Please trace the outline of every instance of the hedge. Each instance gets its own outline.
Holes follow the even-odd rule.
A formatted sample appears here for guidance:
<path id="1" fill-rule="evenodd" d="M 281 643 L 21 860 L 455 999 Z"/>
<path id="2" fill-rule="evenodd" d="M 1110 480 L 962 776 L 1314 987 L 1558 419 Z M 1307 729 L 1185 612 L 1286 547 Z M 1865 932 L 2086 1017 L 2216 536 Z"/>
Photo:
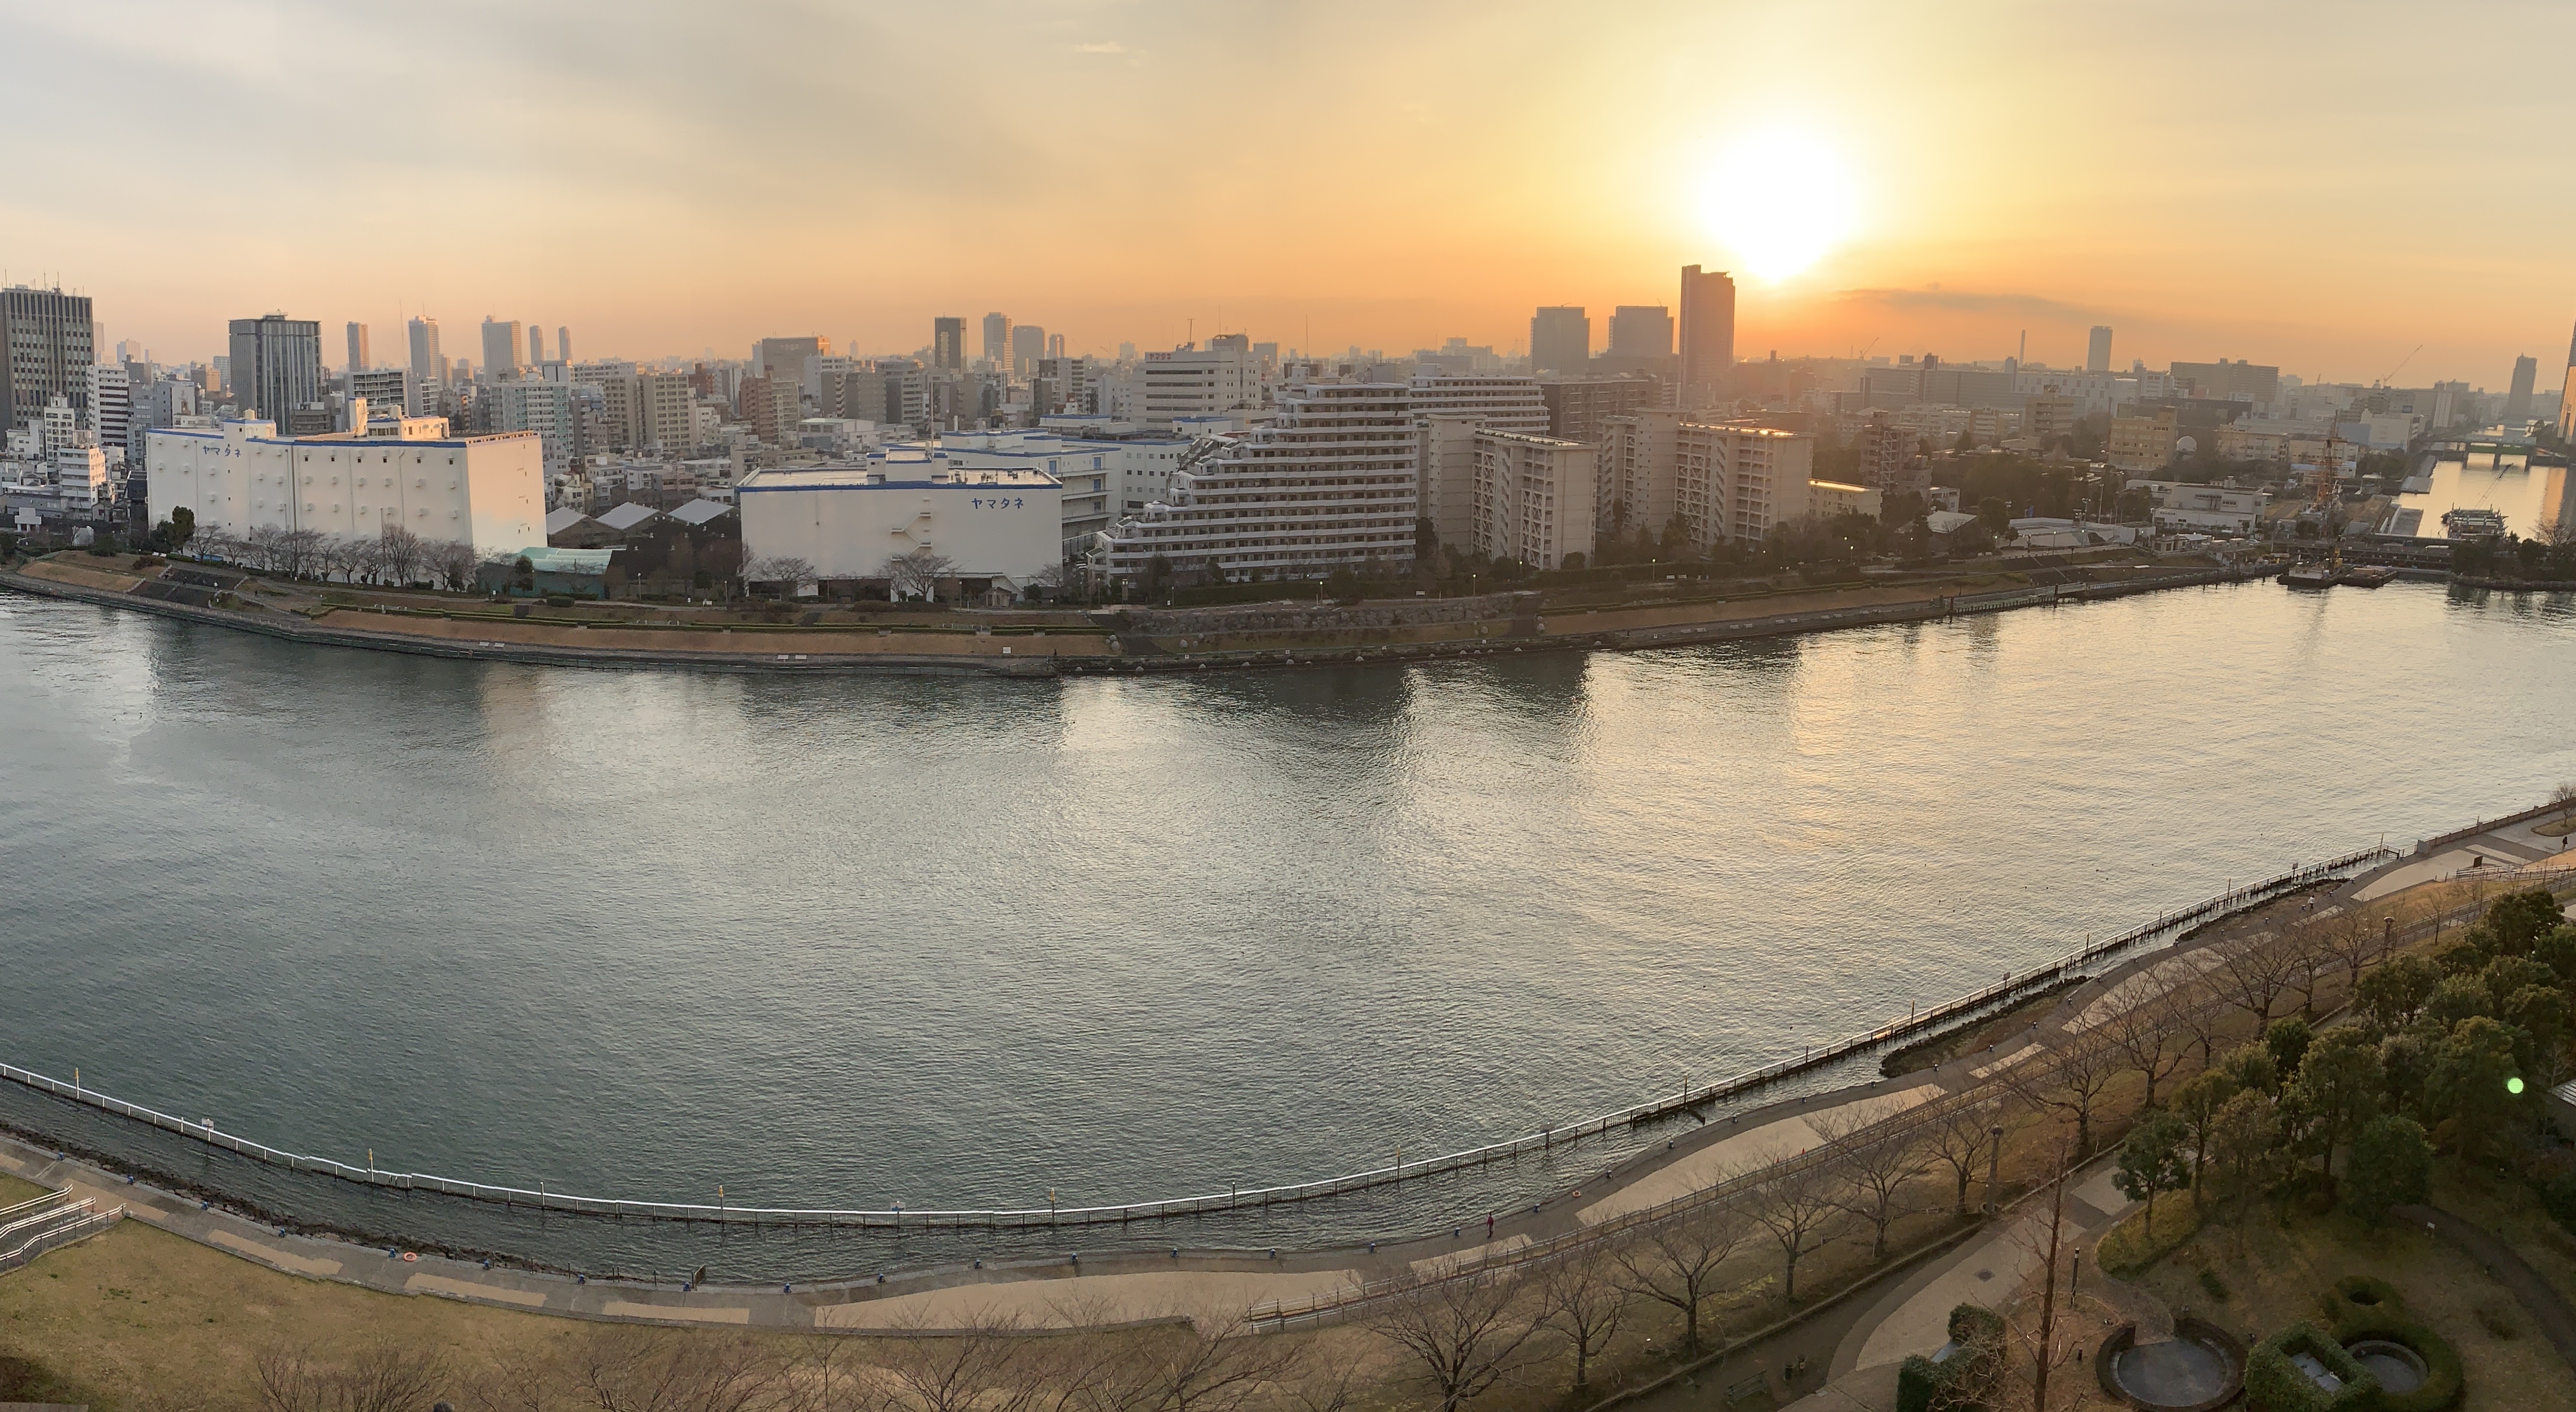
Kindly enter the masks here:
<path id="1" fill-rule="evenodd" d="M 2425 1361 L 2428 1370 L 2425 1382 L 2410 1393 L 2382 1392 L 2378 1405 L 2382 1412 L 2437 1412 L 2458 1400 L 2464 1388 L 2464 1368 L 2457 1354 L 2444 1338 L 2408 1316 L 2402 1297 L 2387 1282 L 2365 1275 L 2352 1275 L 2336 1281 L 2332 1303 L 2335 1334 L 2340 1343 L 2372 1337 L 2406 1345 Z"/>
<path id="2" fill-rule="evenodd" d="M 2006 1325 L 2000 1315 L 1973 1303 L 1963 1303 L 1953 1308 L 1948 1323 L 1948 1337 L 1959 1349 L 1951 1358 L 1937 1363 L 1923 1354 L 1909 1355 L 1899 1367 L 1897 1412 L 1929 1412 L 1933 1407 L 1962 1408 L 1978 1405 L 1942 1395 L 1963 1382 L 1972 1386 L 1990 1370 L 2001 1349 Z"/>
<path id="3" fill-rule="evenodd" d="M 2335 1340 L 2308 1322 L 2295 1322 L 2263 1341 L 2248 1356 L 2245 1385 L 2248 1404 L 2257 1412 L 2371 1412 L 2380 1405 L 2381 1390 L 2375 1378 Z M 2290 1360 L 2299 1353 L 2311 1354 L 2343 1383 L 2340 1390 L 2330 1395 Z"/>

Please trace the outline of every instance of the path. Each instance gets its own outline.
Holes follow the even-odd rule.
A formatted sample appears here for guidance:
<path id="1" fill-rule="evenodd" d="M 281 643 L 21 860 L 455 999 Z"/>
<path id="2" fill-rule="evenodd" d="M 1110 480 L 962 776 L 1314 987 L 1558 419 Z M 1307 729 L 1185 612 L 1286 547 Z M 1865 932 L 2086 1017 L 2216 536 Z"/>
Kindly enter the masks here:
<path id="1" fill-rule="evenodd" d="M 2564 1361 L 2576 1369 L 2576 1308 L 2502 1239 L 2475 1223 L 2436 1207 L 2409 1205 L 2393 1207 L 2391 1212 L 2401 1219 L 2422 1223 L 2478 1260 L 2489 1275 L 2510 1289 Z"/>

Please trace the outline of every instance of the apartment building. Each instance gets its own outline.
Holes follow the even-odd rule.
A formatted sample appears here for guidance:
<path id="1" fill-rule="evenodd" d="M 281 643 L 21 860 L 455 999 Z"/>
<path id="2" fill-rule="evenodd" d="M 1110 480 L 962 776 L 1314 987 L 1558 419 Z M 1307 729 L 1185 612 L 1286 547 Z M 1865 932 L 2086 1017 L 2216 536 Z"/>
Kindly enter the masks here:
<path id="1" fill-rule="evenodd" d="M 1248 335 L 1231 334 L 1212 337 L 1204 349 L 1188 344 L 1168 352 L 1147 352 L 1142 363 L 1142 420 L 1151 425 L 1168 426 L 1178 420 L 1257 410 L 1262 404 L 1261 366 L 1254 360 Z"/>
<path id="2" fill-rule="evenodd" d="M 1110 531 L 1109 572 L 1130 579 L 1159 558 L 1182 571 L 1229 579 L 1322 577 L 1335 570 L 1375 564 L 1400 569 L 1412 564 L 1416 536 L 1418 431 L 1408 385 L 1388 382 L 1302 385 L 1285 395 L 1277 418 L 1239 438 L 1210 441 L 1201 457 L 1175 470 L 1169 495 Z"/>
<path id="3" fill-rule="evenodd" d="M 1593 551 L 1596 456 L 1592 446 L 1545 436 L 1483 427 L 1471 436 L 1473 546 L 1483 554 L 1548 569 L 1567 567 L 1570 555 L 1589 555 Z"/>
<path id="4" fill-rule="evenodd" d="M 1812 513 L 1813 437 L 1772 428 L 1697 421 L 1679 411 L 1657 410 L 1607 420 L 1594 503 L 1609 512 L 1600 524 L 1616 533 L 1660 533 L 1675 525 L 1694 546 L 1705 552 L 1727 543 L 1759 542 L 1778 526 Z"/>

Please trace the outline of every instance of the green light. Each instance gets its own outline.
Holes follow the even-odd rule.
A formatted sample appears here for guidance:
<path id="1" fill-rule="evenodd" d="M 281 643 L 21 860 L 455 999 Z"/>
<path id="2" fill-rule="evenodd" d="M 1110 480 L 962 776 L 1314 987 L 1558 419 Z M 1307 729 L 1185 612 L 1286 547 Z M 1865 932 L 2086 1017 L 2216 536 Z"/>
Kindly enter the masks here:
<path id="1" fill-rule="evenodd" d="M 2510 1094 L 2519 1095 L 2523 1093 L 2525 1087 L 2524 1082 L 2519 1076 L 2509 1077 L 2506 1086 Z"/>

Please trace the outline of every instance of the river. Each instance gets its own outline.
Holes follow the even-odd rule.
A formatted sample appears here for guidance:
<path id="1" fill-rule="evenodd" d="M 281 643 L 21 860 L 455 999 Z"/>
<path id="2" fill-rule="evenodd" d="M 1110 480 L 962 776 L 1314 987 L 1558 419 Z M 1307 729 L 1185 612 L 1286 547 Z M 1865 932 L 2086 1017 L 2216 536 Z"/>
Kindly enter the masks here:
<path id="1" fill-rule="evenodd" d="M 556 669 L 321 649 L 67 602 L 0 594 L 0 823 L 11 923 L 0 935 L 0 1058 L 296 1151 L 495 1182 L 637 1199 L 781 1206 L 1009 1207 L 1122 1202 L 1329 1175 L 1522 1133 L 1790 1054 L 2296 862 L 2434 832 L 2537 800 L 2575 772 L 2576 602 L 2408 586 L 2303 595 L 2260 582 L 1790 639 L 1668 650 L 1144 679 L 802 679 Z M 574 1264 L 704 1263 L 707 1234 L 406 1206 L 273 1176 L 1 1084 L 0 1118 L 221 1184 L 294 1212 Z M 1238 1220 L 1050 1238 L 1085 1245 L 1254 1244 L 1413 1231 L 1554 1185 L 1600 1153 Z M 999 1238 L 804 1232 L 728 1236 L 717 1265 L 816 1277 L 1005 1247 Z"/>

